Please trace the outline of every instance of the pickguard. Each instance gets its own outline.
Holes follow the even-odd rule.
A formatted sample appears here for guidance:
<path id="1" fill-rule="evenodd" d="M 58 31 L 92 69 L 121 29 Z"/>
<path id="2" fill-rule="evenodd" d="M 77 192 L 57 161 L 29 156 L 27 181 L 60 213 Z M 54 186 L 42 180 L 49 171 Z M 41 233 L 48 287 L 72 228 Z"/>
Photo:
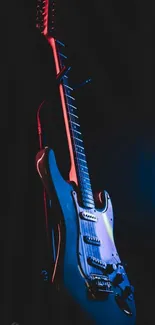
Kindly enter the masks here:
<path id="1" fill-rule="evenodd" d="M 85 209 L 79 206 L 78 201 L 77 195 L 74 190 L 72 193 L 77 213 L 79 228 L 78 255 L 79 265 L 82 273 L 87 281 L 91 283 L 92 279 L 98 281 L 102 281 L 101 285 L 105 286 L 104 294 L 101 296 L 100 294 L 100 299 L 105 299 L 107 294 L 111 294 L 115 295 L 117 303 L 122 310 L 126 313 L 130 315 L 132 314 L 130 307 L 130 302 L 133 298 L 132 292 L 128 297 L 128 301 L 124 299 L 122 304 L 120 303 L 122 302 L 119 298 L 126 289 L 126 288 L 130 288 L 130 284 L 127 275 L 123 266 L 116 248 L 113 233 L 113 213 L 112 204 L 109 195 L 105 190 L 105 202 L 106 202 L 104 210 L 89 209 Z M 96 296 L 95 299 L 99 296 L 97 294 Z M 93 291 L 91 295 L 94 295 Z M 87 238 L 87 241 L 84 239 Z"/>

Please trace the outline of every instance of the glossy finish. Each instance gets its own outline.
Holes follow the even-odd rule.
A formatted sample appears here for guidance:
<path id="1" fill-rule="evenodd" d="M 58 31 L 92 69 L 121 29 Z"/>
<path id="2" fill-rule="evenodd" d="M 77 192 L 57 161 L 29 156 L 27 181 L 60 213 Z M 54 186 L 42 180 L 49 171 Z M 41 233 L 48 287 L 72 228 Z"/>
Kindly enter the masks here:
<path id="1" fill-rule="evenodd" d="M 91 229 L 90 225 L 91 221 L 84 221 L 79 217 L 79 212 L 83 210 L 78 204 L 77 196 L 72 186 L 63 179 L 57 167 L 53 151 L 46 149 L 42 160 L 38 164 L 38 168 L 42 176 L 42 180 L 54 202 L 53 206 L 57 207 L 57 215 L 60 216 L 61 221 L 64 225 L 64 232 L 61 228 L 61 244 L 59 260 L 55 280 L 59 282 L 62 293 L 71 298 L 72 303 L 81 311 L 84 318 L 84 320 L 86 316 L 87 324 L 100 325 L 131 325 L 135 324 L 135 310 L 134 299 L 127 299 L 127 306 L 129 306 L 132 311 L 132 316 L 127 315 L 124 311 L 121 310 L 121 296 L 125 287 L 129 285 L 126 273 L 124 275 L 125 279 L 120 285 L 120 287 L 113 287 L 113 293 L 108 294 L 103 300 L 96 300 L 89 297 L 88 290 L 90 273 L 103 274 L 100 270 L 90 266 L 87 262 L 87 258 L 90 253 L 87 248 L 89 245 L 84 242 L 83 237 L 85 228 L 82 223 L 90 223 L 86 230 Z M 106 194 L 106 205 L 104 210 L 95 212 L 99 220 L 95 224 L 95 232 L 97 237 L 101 240 L 102 245 L 94 248 L 100 251 L 100 256 L 104 262 L 118 264 L 121 262 L 117 253 L 113 237 L 113 217 L 111 201 L 107 192 Z M 118 265 L 117 266 L 117 270 L 108 275 L 111 280 L 113 279 L 118 271 L 125 273 L 124 269 Z M 90 250 L 93 254 L 94 250 Z"/>

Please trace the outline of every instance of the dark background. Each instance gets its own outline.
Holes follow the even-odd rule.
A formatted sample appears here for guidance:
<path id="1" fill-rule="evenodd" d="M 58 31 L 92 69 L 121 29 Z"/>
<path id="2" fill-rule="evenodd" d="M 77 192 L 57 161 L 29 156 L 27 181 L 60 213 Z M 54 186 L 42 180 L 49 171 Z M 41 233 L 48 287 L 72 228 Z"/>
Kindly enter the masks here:
<path id="1" fill-rule="evenodd" d="M 76 85 L 86 78 L 92 77 L 92 83 L 76 91 L 77 100 L 92 183 L 94 191 L 105 188 L 112 198 L 115 220 L 115 234 L 117 246 L 121 256 L 128 264 L 128 276 L 135 287 L 135 292 L 138 318 L 137 325 L 154 325 L 154 243 L 155 211 L 155 142 L 154 119 L 154 25 L 155 9 L 152 0 L 147 2 L 114 0 L 104 1 L 75 1 L 68 0 L 64 2 L 58 4 L 59 38 L 65 42 L 71 55 L 72 69 Z M 21 325 L 38 324 L 51 324 L 51 307 L 41 283 L 40 274 L 45 254 L 45 231 L 41 184 L 35 169 L 35 156 L 39 148 L 36 124 L 36 114 L 39 103 L 54 90 L 53 73 L 53 63 L 50 48 L 35 27 L 35 1 L 3 2 L 4 7 L 1 11 L 1 44 L 0 48 L 1 72 L 1 210 L 1 277 L 2 285 L 1 290 L 2 324 L 10 325 L 14 320 Z M 64 159 L 63 141 L 60 147 L 63 130 L 53 140 L 65 176 L 68 170 L 68 163 Z"/>

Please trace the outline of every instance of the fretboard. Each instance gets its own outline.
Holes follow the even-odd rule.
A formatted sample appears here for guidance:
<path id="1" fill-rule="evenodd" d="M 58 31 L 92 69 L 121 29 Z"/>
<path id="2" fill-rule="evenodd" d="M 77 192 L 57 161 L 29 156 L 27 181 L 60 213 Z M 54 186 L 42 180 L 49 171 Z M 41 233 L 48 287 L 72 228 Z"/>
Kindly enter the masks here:
<path id="1" fill-rule="evenodd" d="M 89 208 L 95 208 L 93 194 L 90 180 L 86 156 L 84 148 L 84 144 L 82 135 L 80 125 L 78 114 L 78 110 L 76 106 L 76 102 L 73 94 L 74 92 L 72 88 L 69 84 L 69 74 L 64 76 L 62 82 L 63 86 L 66 103 L 68 118 L 70 130 L 70 135 L 72 140 L 72 144 L 76 169 L 81 196 L 82 202 L 84 207 Z M 61 69 L 62 67 L 67 64 L 67 58 L 64 52 L 64 45 L 60 42 L 57 41 L 57 47 Z"/>

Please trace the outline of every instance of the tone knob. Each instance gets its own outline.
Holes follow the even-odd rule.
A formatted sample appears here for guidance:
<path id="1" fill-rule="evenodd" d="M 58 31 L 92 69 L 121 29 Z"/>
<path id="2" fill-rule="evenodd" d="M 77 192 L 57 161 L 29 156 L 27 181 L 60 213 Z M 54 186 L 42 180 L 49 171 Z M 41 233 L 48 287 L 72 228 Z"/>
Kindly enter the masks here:
<path id="1" fill-rule="evenodd" d="M 114 286 L 116 286 L 123 282 L 124 281 L 124 277 L 122 273 L 117 273 L 115 277 L 113 282 Z"/>

